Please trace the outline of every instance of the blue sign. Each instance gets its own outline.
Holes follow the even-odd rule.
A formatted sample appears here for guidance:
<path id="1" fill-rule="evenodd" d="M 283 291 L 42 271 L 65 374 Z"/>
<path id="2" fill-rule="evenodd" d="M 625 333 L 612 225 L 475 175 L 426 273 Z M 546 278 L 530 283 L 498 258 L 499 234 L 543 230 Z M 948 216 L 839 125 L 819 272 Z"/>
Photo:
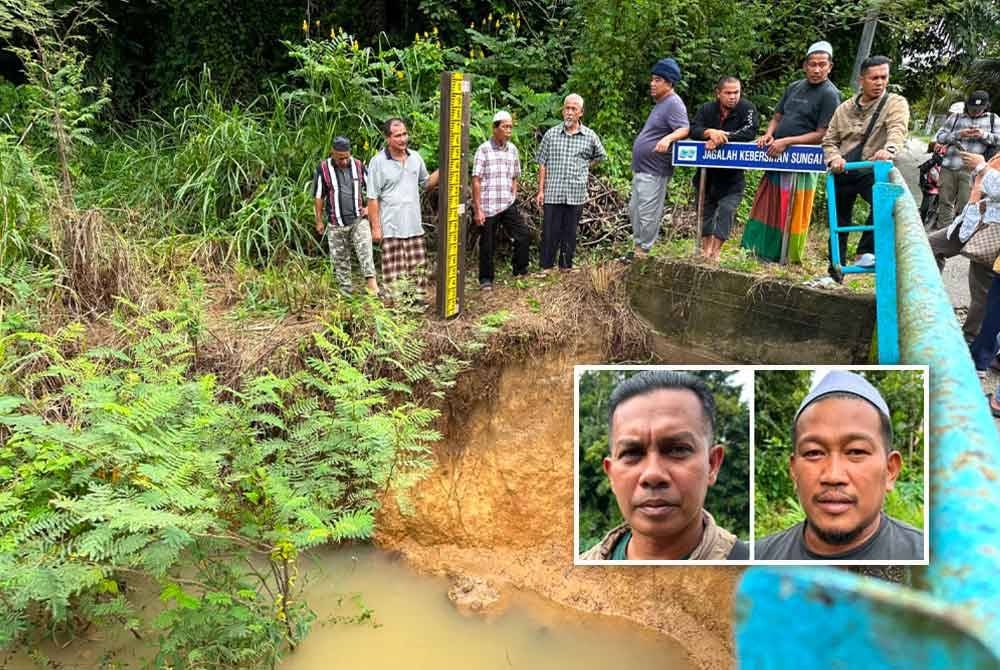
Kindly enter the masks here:
<path id="1" fill-rule="evenodd" d="M 792 145 L 776 158 L 768 156 L 765 149 L 758 148 L 755 143 L 727 143 L 712 150 L 706 150 L 705 142 L 687 141 L 678 141 L 673 144 L 673 165 L 678 166 L 703 167 L 737 169 L 756 169 L 793 172 L 826 172 L 827 168 L 821 146 L 813 145 Z"/>

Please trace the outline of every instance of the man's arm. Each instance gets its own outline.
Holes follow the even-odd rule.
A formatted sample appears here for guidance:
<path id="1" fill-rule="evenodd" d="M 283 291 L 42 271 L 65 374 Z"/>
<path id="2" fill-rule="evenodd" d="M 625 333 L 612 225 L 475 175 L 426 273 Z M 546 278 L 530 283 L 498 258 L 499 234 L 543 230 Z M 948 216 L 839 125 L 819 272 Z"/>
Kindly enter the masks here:
<path id="1" fill-rule="evenodd" d="M 477 225 L 482 226 L 485 222 L 485 217 L 482 209 L 481 198 L 481 177 L 475 174 L 472 178 L 472 195 L 474 211 L 474 220 Z"/>
<path id="2" fill-rule="evenodd" d="M 787 137 L 779 139 L 773 139 L 769 145 L 767 152 L 769 156 L 775 157 L 781 154 L 790 146 L 794 144 L 815 145 L 820 145 L 827 131 L 827 127 L 822 127 L 814 131 L 800 135 Z"/>
<path id="3" fill-rule="evenodd" d="M 425 189 L 427 192 L 432 191 L 436 189 L 438 185 L 439 179 L 439 170 L 436 170 L 430 174 L 426 182 Z"/>
<path id="4" fill-rule="evenodd" d="M 368 215 L 371 226 L 372 242 L 380 242 L 382 239 L 382 232 L 380 218 L 380 210 L 378 200 L 374 198 L 368 198 Z"/>
<path id="5" fill-rule="evenodd" d="M 544 191 L 546 175 L 546 168 L 544 164 L 539 166 L 538 177 L 538 193 L 536 197 L 536 204 L 541 209 L 544 204 Z"/>
<path id="6" fill-rule="evenodd" d="M 934 141 L 939 144 L 947 144 L 952 143 L 957 140 L 957 134 L 948 129 L 955 127 L 957 120 L 956 115 L 950 115 L 946 120 L 943 126 L 935 133 Z"/>
<path id="7" fill-rule="evenodd" d="M 885 122 L 887 134 L 886 144 L 872 155 L 872 160 L 893 160 L 899 151 L 905 144 L 908 131 L 910 118 L 909 105 L 905 99 L 894 96 L 887 101 L 885 112 Z"/>
<path id="8" fill-rule="evenodd" d="M 839 173 L 843 171 L 843 165 L 845 162 L 840 146 L 843 139 L 842 133 L 840 129 L 843 124 L 842 117 L 841 108 L 838 108 L 835 112 L 825 133 L 821 141 L 824 154 L 824 160 L 828 167 L 835 173 Z"/>
<path id="9" fill-rule="evenodd" d="M 519 181 L 516 177 L 512 179 L 512 186 L 511 191 L 515 202 L 517 197 L 518 191 Z"/>
<path id="10" fill-rule="evenodd" d="M 323 198 L 314 198 L 315 220 L 315 227 L 317 234 L 323 235 L 325 227 L 322 221 Z"/>
<path id="11" fill-rule="evenodd" d="M 759 115 L 755 106 L 748 101 L 745 107 L 746 113 L 744 118 L 744 122 L 738 129 L 728 132 L 728 141 L 737 142 L 748 142 L 753 141 L 757 134 L 759 126 Z"/>
<path id="12" fill-rule="evenodd" d="M 764 134 L 757 139 L 756 143 L 759 148 L 768 147 L 774 140 L 773 135 L 781 121 L 783 115 L 779 112 L 776 112 L 772 117 Z"/>
<path id="13" fill-rule="evenodd" d="M 709 126 L 710 122 L 707 109 L 711 106 L 711 102 L 700 106 L 691 123 L 689 136 L 691 140 L 702 141 L 709 139 L 704 135 Z"/>
<path id="14" fill-rule="evenodd" d="M 667 153 L 670 149 L 671 144 L 675 141 L 687 138 L 690 130 L 686 125 L 685 127 L 678 128 L 662 138 L 657 144 L 654 150 L 658 153 Z"/>

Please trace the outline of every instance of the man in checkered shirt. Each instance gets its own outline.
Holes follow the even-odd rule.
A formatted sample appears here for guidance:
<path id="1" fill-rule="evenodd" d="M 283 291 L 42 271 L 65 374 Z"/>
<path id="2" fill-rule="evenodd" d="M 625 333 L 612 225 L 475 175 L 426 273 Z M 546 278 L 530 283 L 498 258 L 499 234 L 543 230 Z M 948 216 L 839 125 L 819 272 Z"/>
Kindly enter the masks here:
<path id="1" fill-rule="evenodd" d="M 420 207 L 420 190 L 434 190 L 438 182 L 438 171 L 429 174 L 420 153 L 408 149 L 409 136 L 404 120 L 394 117 L 386 121 L 383 128 L 387 147 L 372 158 L 368 168 L 368 210 L 374 242 L 382 242 L 382 264 L 383 282 L 392 300 L 399 296 L 397 281 L 404 278 L 413 279 L 416 291 L 415 299 L 418 304 L 426 304 L 425 292 L 426 282 L 426 257 Z"/>
<path id="2" fill-rule="evenodd" d="M 514 251 L 512 259 L 514 276 L 526 275 L 529 261 L 529 230 L 521 218 L 515 201 L 521 172 L 518 150 L 511 140 L 513 125 L 511 115 L 505 111 L 498 111 L 493 117 L 493 136 L 478 148 L 475 155 L 472 182 L 473 204 L 475 212 L 474 220 L 481 232 L 479 243 L 479 280 L 481 290 L 491 291 L 494 279 L 494 257 L 497 229 L 503 225 L 514 239 Z"/>
<path id="3" fill-rule="evenodd" d="M 558 259 L 560 271 L 572 270 L 577 237 L 577 228 L 587 196 L 587 183 L 590 167 L 608 157 L 596 132 L 580 123 L 584 107 L 582 96 L 571 94 L 565 98 L 563 108 L 563 123 L 547 131 L 543 138 L 536 157 L 539 166 L 537 205 L 544 208 L 540 263 L 543 274 L 552 269 Z"/>
<path id="4" fill-rule="evenodd" d="M 937 220 L 935 226 L 940 229 L 950 226 L 956 216 L 961 213 L 970 196 L 971 179 L 969 171 L 965 169 L 959 153 L 963 151 L 982 155 L 989 160 L 1000 145 L 1000 119 L 990 111 L 990 98 L 986 91 L 974 91 L 968 98 L 961 113 L 951 115 L 935 135 L 936 149 L 945 151 L 939 180 Z"/>

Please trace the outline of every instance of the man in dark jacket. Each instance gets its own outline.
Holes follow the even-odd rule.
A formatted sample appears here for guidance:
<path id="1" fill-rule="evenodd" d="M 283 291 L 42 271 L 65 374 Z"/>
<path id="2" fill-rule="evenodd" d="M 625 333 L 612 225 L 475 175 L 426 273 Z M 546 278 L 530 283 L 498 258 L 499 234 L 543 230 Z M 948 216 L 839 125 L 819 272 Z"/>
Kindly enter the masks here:
<path id="1" fill-rule="evenodd" d="M 706 142 L 706 150 L 715 149 L 730 141 L 739 142 L 750 142 L 756 137 L 759 124 L 759 114 L 754 104 L 741 98 L 741 84 L 738 78 L 730 76 L 721 77 L 715 87 L 716 100 L 702 105 L 697 112 L 691 125 L 690 138 Z M 729 237 L 737 210 L 744 194 L 745 184 L 744 171 L 729 169 L 706 169 L 705 198 L 702 221 L 702 256 L 708 260 L 718 261 L 722 245 Z"/>

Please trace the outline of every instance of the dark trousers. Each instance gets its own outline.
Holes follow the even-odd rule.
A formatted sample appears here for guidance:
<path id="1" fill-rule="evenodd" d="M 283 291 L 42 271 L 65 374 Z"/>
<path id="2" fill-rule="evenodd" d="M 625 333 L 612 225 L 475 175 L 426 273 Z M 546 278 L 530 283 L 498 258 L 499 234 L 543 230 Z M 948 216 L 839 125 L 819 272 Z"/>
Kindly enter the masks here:
<path id="1" fill-rule="evenodd" d="M 836 195 L 837 223 L 838 227 L 846 227 L 852 225 L 852 217 L 854 204 L 859 196 L 871 207 L 872 203 L 872 189 L 874 182 L 874 175 L 869 172 L 862 173 L 854 172 L 834 175 L 834 182 Z M 859 241 L 856 250 L 856 255 L 867 253 L 874 253 L 874 231 L 864 231 Z M 847 246 L 849 233 L 838 233 L 838 242 L 841 265 L 847 265 Z M 865 225 L 872 225 L 873 215 L 870 210 Z M 832 249 L 830 269 L 832 273 Z"/>
<path id="2" fill-rule="evenodd" d="M 522 275 L 527 273 L 529 260 L 529 248 L 530 230 L 521 218 L 516 204 L 511 204 L 508 208 L 493 216 L 486 218 L 484 224 L 481 228 L 481 235 L 479 241 L 479 283 L 494 281 L 494 259 L 496 244 L 496 238 L 500 228 L 504 227 L 513 238 L 512 272 L 514 276 Z"/>
<path id="3" fill-rule="evenodd" d="M 997 353 L 998 346 L 997 338 L 1000 333 L 1000 276 L 995 275 L 988 291 L 986 299 L 985 314 L 979 333 L 971 345 L 972 356 L 977 370 L 986 370 Z"/>
<path id="4" fill-rule="evenodd" d="M 542 239 L 540 253 L 540 265 L 542 269 L 549 269 L 553 267 L 556 261 L 558 252 L 558 264 L 560 268 L 572 268 L 577 240 L 577 230 L 583 209 L 583 205 L 553 204 L 544 204 Z"/>
<path id="5" fill-rule="evenodd" d="M 723 241 L 728 240 L 745 188 L 745 181 L 741 179 L 730 182 L 715 182 L 710 174 L 707 187 L 703 211 L 703 219 L 702 236 L 712 235 Z"/>

